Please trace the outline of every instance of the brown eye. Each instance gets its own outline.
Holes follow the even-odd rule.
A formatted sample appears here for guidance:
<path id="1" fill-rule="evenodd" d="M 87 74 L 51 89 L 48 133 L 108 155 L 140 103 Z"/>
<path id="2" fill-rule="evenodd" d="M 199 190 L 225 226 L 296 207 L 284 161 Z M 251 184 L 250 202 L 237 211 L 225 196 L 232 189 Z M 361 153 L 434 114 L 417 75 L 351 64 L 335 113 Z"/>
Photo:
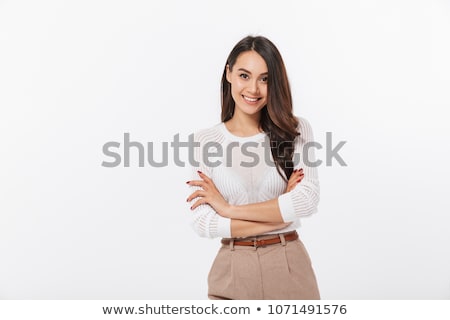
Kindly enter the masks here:
<path id="1" fill-rule="evenodd" d="M 240 74 L 239 76 L 244 79 L 248 79 L 249 78 L 247 74 L 243 73 L 244 74 Z"/>
<path id="2" fill-rule="evenodd" d="M 267 82 L 268 81 L 268 77 L 266 76 L 262 78 L 261 79 L 262 82 Z"/>

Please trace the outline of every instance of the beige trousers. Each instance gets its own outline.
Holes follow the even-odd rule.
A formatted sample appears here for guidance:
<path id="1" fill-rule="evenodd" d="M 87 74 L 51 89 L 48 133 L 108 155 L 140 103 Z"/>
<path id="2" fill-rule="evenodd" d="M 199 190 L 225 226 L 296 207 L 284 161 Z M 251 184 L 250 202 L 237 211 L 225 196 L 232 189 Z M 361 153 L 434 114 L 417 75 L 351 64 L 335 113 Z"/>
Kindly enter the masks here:
<path id="1" fill-rule="evenodd" d="M 316 279 L 307 250 L 299 239 L 287 242 L 281 243 L 258 248 L 245 246 L 222 245 L 214 261 L 208 276 L 208 299 L 260 300 L 319 300 L 320 296 Z"/>

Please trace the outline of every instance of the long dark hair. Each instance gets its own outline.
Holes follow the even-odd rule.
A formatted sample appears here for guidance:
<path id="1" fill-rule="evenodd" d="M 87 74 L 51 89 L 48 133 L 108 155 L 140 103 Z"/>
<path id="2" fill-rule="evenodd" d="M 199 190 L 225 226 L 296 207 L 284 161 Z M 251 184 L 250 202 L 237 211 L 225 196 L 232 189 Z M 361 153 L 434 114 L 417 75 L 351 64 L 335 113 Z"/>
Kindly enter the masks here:
<path id="1" fill-rule="evenodd" d="M 231 84 L 227 81 L 226 76 L 227 65 L 231 71 L 239 55 L 244 52 L 252 50 L 256 52 L 265 60 L 268 69 L 267 92 L 267 104 L 261 111 L 260 125 L 263 131 L 268 134 L 270 141 L 271 151 L 278 173 L 287 181 L 290 177 L 293 171 L 294 139 L 300 134 L 297 132 L 298 120 L 293 114 L 292 99 L 290 87 L 285 66 L 280 53 L 274 44 L 266 38 L 261 36 L 247 36 L 237 43 L 229 55 L 226 62 L 221 83 L 222 90 L 221 95 L 222 110 L 221 117 L 222 122 L 226 122 L 234 116 L 235 104 L 231 94 Z M 284 171 L 285 177 L 282 175 L 280 170 Z"/>

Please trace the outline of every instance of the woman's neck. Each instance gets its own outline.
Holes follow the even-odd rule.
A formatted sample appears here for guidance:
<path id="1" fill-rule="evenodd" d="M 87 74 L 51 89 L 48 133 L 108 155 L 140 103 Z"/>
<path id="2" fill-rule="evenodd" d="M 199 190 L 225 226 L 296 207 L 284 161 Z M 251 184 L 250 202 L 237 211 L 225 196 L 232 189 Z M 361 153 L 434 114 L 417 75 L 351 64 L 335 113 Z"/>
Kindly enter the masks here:
<path id="1" fill-rule="evenodd" d="M 234 114 L 233 118 L 232 118 L 225 123 L 228 130 L 232 133 L 237 136 L 245 137 L 248 136 L 252 136 L 261 132 L 260 123 L 260 113 L 253 115 L 248 115 Z"/>

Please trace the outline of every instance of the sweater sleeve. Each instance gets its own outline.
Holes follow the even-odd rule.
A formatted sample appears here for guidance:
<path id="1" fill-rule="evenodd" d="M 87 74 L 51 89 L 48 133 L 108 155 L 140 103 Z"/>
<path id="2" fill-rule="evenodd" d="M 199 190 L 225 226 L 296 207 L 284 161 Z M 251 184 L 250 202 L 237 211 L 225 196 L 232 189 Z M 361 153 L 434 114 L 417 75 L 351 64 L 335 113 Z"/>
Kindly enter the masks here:
<path id="1" fill-rule="evenodd" d="M 189 210 L 188 214 L 191 214 L 191 225 L 194 230 L 199 236 L 209 238 L 223 237 L 226 238 L 231 237 L 231 219 L 222 217 L 208 204 L 202 204 L 193 210 Z M 200 178 L 197 171 L 200 170 L 209 177 L 212 178 L 213 168 L 206 165 L 203 155 L 204 147 L 206 142 L 215 137 L 205 132 L 194 133 L 193 159 L 191 166 L 191 180 L 200 180 Z M 202 188 L 194 186 L 189 186 L 189 192 L 192 193 Z M 200 198 L 194 198 L 189 205 L 191 206 Z"/>
<path id="2" fill-rule="evenodd" d="M 295 142 L 294 161 L 295 170 L 303 168 L 304 177 L 300 183 L 298 183 L 294 189 L 278 197 L 278 202 L 282 217 L 284 222 L 292 222 L 300 217 L 309 215 L 317 212 L 317 208 L 319 201 L 320 192 L 317 168 L 318 163 L 315 158 L 313 133 L 309 122 L 305 119 L 299 117 L 299 131 L 301 135 L 297 137 Z"/>

